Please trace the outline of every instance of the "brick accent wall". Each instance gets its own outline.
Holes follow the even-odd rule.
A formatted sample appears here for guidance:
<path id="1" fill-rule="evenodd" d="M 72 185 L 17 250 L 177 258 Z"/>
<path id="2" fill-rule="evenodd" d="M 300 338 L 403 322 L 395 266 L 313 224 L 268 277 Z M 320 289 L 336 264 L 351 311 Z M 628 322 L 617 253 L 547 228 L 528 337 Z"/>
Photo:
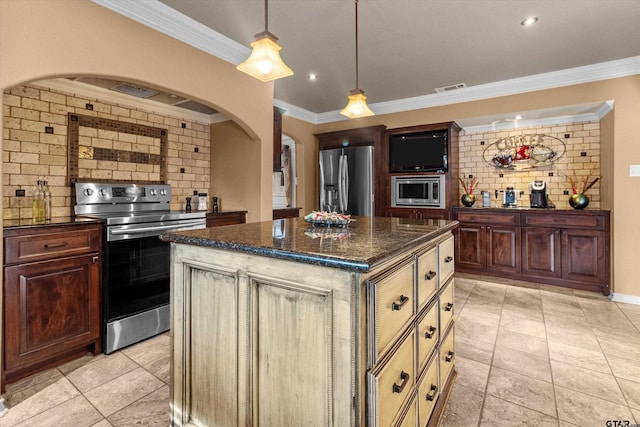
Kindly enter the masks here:
<path id="1" fill-rule="evenodd" d="M 459 155 L 460 173 L 467 177 L 472 174 L 479 179 L 479 187 L 476 193 L 476 205 L 481 206 L 480 190 L 490 190 L 492 203 L 495 203 L 494 189 L 504 190 L 508 186 L 524 192 L 524 196 L 518 195 L 518 206 L 529 207 L 529 183 L 534 179 L 543 180 L 547 183 L 549 198 L 558 209 L 572 209 L 568 203 L 571 188 L 568 177 L 576 177 L 580 183 L 589 177 L 589 181 L 594 178 L 600 176 L 600 124 L 596 121 L 546 127 L 536 127 L 489 132 L 469 133 L 462 131 L 459 136 Z M 486 147 L 499 139 L 524 134 L 544 134 L 560 139 L 566 144 L 566 153 L 551 165 L 520 171 L 500 169 L 486 163 L 483 159 L 483 153 Z M 600 208 L 600 181 L 586 192 L 590 200 L 588 208 Z M 455 176 L 453 184 L 459 186 L 461 194 L 465 193 Z M 460 200 L 456 200 L 453 205 L 461 205 Z M 498 200 L 502 201 L 501 194 Z"/>
<path id="2" fill-rule="evenodd" d="M 23 85 L 4 92 L 3 118 L 4 122 L 3 133 L 3 219 L 31 218 L 31 193 L 39 176 L 46 176 L 52 195 L 52 213 L 54 217 L 70 215 L 73 207 L 72 190 L 68 181 L 68 153 L 67 138 L 69 113 L 165 129 L 167 133 L 166 182 L 172 186 L 173 194 L 172 209 L 182 209 L 186 196 L 192 196 L 194 191 L 210 193 L 210 125 L 192 121 L 93 99 L 80 98 L 75 95 L 42 88 L 34 85 Z M 81 127 L 82 145 L 95 148 L 94 160 L 85 158 L 80 161 L 79 179 L 89 180 L 93 177 L 100 179 L 154 181 L 161 178 L 161 166 L 156 159 L 161 153 L 158 139 L 118 132 L 99 132 L 91 128 Z M 16 197 L 16 189 L 25 189 L 26 197 Z M 137 158 L 145 153 L 152 155 L 141 160 Z M 120 159 L 112 157 L 119 153 Z"/>

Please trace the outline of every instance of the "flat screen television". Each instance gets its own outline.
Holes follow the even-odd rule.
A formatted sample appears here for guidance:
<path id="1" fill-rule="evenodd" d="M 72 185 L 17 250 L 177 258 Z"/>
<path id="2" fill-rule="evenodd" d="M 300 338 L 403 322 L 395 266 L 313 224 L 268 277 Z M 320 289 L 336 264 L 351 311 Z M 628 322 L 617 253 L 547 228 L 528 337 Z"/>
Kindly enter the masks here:
<path id="1" fill-rule="evenodd" d="M 389 168 L 390 172 L 406 172 L 411 171 L 415 172 L 430 171 L 446 172 L 448 170 L 447 131 L 427 131 L 418 133 L 391 135 L 389 138 Z"/>

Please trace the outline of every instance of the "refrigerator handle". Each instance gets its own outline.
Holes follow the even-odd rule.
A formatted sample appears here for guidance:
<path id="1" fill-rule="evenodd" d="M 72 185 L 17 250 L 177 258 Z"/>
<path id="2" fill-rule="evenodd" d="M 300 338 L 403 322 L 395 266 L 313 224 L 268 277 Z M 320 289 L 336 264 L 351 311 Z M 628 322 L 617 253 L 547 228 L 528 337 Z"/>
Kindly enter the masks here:
<path id="1" fill-rule="evenodd" d="M 344 208 L 343 205 L 343 170 L 344 160 L 343 155 L 339 155 L 338 168 L 338 207 L 340 212 L 342 212 Z"/>
<path id="2" fill-rule="evenodd" d="M 326 205 L 325 195 L 324 182 L 324 168 L 323 164 L 322 153 L 320 153 L 319 156 L 319 197 L 320 205 L 318 209 L 323 210 L 325 205 Z"/>
<path id="3" fill-rule="evenodd" d="M 343 189 L 342 193 L 343 203 L 343 213 L 347 213 L 349 196 L 349 176 L 348 163 L 348 159 L 346 154 L 344 154 L 343 157 L 344 158 L 343 163 L 343 168 L 342 183 Z"/>

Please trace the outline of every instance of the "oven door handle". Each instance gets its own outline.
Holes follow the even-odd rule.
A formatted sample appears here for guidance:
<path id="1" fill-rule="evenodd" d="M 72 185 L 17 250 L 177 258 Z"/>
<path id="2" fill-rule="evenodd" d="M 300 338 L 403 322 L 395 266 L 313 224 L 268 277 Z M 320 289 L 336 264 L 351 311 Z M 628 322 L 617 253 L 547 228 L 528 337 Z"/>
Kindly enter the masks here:
<path id="1" fill-rule="evenodd" d="M 179 225 L 169 225 L 148 227 L 144 227 L 129 229 L 111 229 L 109 233 L 113 235 L 132 234 L 139 234 L 148 232 L 152 231 L 156 231 L 177 230 L 198 227 L 204 228 L 205 223 L 201 222 L 196 222 L 192 223 L 188 223 Z"/>

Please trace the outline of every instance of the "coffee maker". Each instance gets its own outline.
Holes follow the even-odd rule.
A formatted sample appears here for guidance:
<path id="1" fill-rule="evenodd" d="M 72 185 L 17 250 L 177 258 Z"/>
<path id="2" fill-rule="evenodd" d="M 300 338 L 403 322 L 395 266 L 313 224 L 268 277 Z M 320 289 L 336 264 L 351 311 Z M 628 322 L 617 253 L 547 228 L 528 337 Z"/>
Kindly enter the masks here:
<path id="1" fill-rule="evenodd" d="M 546 183 L 541 180 L 535 180 L 530 183 L 530 207 L 535 208 L 547 208 L 548 204 L 546 190 Z"/>

